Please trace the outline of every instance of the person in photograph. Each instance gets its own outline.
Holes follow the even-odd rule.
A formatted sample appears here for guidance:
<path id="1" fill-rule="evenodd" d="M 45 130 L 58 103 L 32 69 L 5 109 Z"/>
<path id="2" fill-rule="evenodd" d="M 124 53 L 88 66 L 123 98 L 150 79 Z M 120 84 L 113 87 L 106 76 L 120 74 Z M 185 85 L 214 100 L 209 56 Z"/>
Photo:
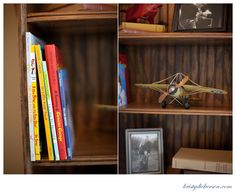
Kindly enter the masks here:
<path id="1" fill-rule="evenodd" d="M 147 171 L 148 169 L 148 159 L 150 155 L 152 145 L 151 141 L 150 141 L 148 136 L 145 136 L 147 137 L 143 140 L 141 142 L 139 146 L 140 163 L 140 171 Z"/>
<path id="2" fill-rule="evenodd" d="M 210 6 L 207 4 L 184 4 L 186 5 L 181 5 L 181 7 L 179 11 L 179 25 L 181 29 L 196 29 L 213 28 L 213 25 L 215 13 L 213 12 L 217 7 L 216 5 L 212 5 Z"/>

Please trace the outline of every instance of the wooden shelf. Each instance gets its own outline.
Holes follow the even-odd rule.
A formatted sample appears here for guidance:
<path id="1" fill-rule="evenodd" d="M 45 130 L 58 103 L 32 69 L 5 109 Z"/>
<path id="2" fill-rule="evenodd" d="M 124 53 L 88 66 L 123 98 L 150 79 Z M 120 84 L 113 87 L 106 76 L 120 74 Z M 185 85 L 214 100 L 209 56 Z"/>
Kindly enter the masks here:
<path id="1" fill-rule="evenodd" d="M 193 33 L 177 32 L 157 33 L 152 33 L 150 32 L 137 34 L 133 34 L 120 32 L 119 35 L 119 40 L 121 44 L 125 44 L 129 45 L 130 44 L 132 45 L 139 44 L 188 44 L 198 43 L 199 44 L 227 44 L 232 43 L 232 33 L 225 32 L 223 33 L 207 33 L 203 32 L 199 33 Z"/>
<path id="2" fill-rule="evenodd" d="M 159 104 L 143 104 L 131 103 L 126 106 L 120 107 L 119 110 L 120 113 L 140 114 L 153 114 L 172 115 L 199 115 L 218 116 L 232 116 L 232 108 L 230 107 L 208 106 L 201 107 L 197 106 L 193 106 L 192 105 L 190 109 L 185 109 L 181 107 L 177 106 L 170 105 L 166 108 L 165 109 L 161 108 Z"/>
<path id="3" fill-rule="evenodd" d="M 97 155 L 93 156 L 74 156 L 72 160 L 62 161 L 50 161 L 46 159 L 43 159 L 39 161 L 33 162 L 32 163 L 33 166 L 72 166 L 97 165 L 116 165 L 117 163 L 117 155 Z"/>
<path id="4" fill-rule="evenodd" d="M 76 131 L 75 139 L 75 143 L 73 151 L 73 156 L 72 160 L 56 161 L 49 161 L 47 156 L 42 156 L 42 160 L 34 162 L 32 162 L 33 165 L 46 166 L 72 166 L 95 165 L 116 165 L 117 163 L 117 154 L 116 141 L 117 139 L 116 132 L 112 130 L 99 131 L 97 130 L 93 131 L 86 129 L 87 130 L 80 131 Z"/>
<path id="5" fill-rule="evenodd" d="M 52 12 L 54 13 L 49 12 L 33 13 L 27 15 L 27 22 L 31 29 L 37 29 L 37 31 L 44 32 L 45 29 L 47 29 L 47 33 L 55 33 L 59 34 L 70 33 L 82 33 L 97 32 L 95 33 L 104 32 L 108 32 L 116 33 L 116 24 L 117 26 L 116 17 L 117 17 L 116 12 L 112 11 L 91 12 L 85 11 L 75 11 L 73 12 Z"/>
<path id="6" fill-rule="evenodd" d="M 27 22 L 34 22 L 51 21 L 55 21 L 74 20 L 95 20 L 108 19 L 112 19 L 116 20 L 117 16 L 117 15 L 116 11 L 70 11 L 66 12 L 45 12 L 31 13 L 27 15 Z"/>
<path id="7" fill-rule="evenodd" d="M 24 136 L 23 140 L 24 144 L 25 172 L 30 173 L 46 173 L 51 170 L 60 173 L 67 172 L 74 173 L 79 172 L 100 173 L 96 165 L 103 166 L 102 172 L 108 167 L 114 167 L 106 172 L 108 172 L 116 170 L 117 160 L 117 143 L 116 112 L 110 112 L 111 109 L 115 110 L 114 107 L 105 106 L 100 108 L 93 106 L 94 102 L 115 104 L 116 70 L 116 66 L 109 66 L 116 63 L 117 35 L 117 11 L 93 11 L 81 10 L 67 11 L 57 10 L 45 11 L 52 6 L 48 5 L 23 4 L 19 6 L 19 23 L 21 26 L 19 35 L 22 80 L 21 85 L 23 102 L 22 107 L 23 128 Z M 29 142 L 28 121 L 26 71 L 25 38 L 25 32 L 30 31 L 48 44 L 56 44 L 60 49 L 66 66 L 70 75 L 70 86 L 72 110 L 72 114 L 74 125 L 74 135 L 73 160 L 57 161 L 48 161 L 46 139 L 43 132 L 40 138 L 42 141 L 42 160 L 34 162 L 30 162 L 29 150 L 30 146 Z M 83 166 L 91 166 L 84 171 Z M 40 127 L 43 126 L 43 121 L 40 121 Z M 79 78 L 78 73 L 82 75 Z"/>

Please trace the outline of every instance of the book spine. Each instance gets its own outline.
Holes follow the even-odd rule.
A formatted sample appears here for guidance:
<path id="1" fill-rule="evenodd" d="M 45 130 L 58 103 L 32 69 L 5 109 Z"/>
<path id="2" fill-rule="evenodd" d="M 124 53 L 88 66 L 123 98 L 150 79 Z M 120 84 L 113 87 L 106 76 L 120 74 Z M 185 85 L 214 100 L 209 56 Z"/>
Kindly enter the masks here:
<path id="1" fill-rule="evenodd" d="M 48 73 L 52 100 L 54 115 L 55 122 L 57 133 L 58 145 L 60 158 L 61 160 L 65 160 L 67 159 L 66 146 L 64 128 L 62 112 L 60 94 L 59 88 L 57 71 L 58 67 L 58 63 L 56 49 L 55 45 L 46 45 L 45 48 L 46 61 L 48 65 Z"/>
<path id="2" fill-rule="evenodd" d="M 127 94 L 126 85 L 125 70 L 125 66 L 126 65 L 118 63 L 120 64 L 118 64 L 119 72 L 119 76 L 118 91 L 118 106 L 123 106 L 127 104 Z"/>
<path id="3" fill-rule="evenodd" d="M 48 109 L 47 102 L 46 98 L 44 81 L 43 74 L 42 65 L 42 61 L 41 46 L 39 45 L 35 45 L 36 59 L 37 63 L 37 67 L 39 79 L 40 89 L 42 105 L 43 114 L 45 129 L 47 144 L 48 154 L 49 160 L 54 160 L 53 150 L 52 139 L 51 135 L 49 118 L 48 113 Z"/>
<path id="4" fill-rule="evenodd" d="M 172 168 L 185 169 L 193 170 L 206 171 L 220 173 L 232 173 L 232 163 L 217 162 L 205 161 L 192 160 L 182 159 L 177 159 L 173 158 L 172 164 Z"/>
<path id="5" fill-rule="evenodd" d="M 122 24 L 122 28 L 132 29 L 137 30 L 149 31 L 154 32 L 165 32 L 165 25 L 151 24 L 134 23 L 128 22 L 123 22 Z"/>
<path id="6" fill-rule="evenodd" d="M 51 97 L 49 82 L 48 78 L 48 74 L 46 61 L 43 61 L 43 72 L 45 87 L 46 96 L 48 108 L 49 116 L 51 131 L 51 132 L 53 143 L 54 152 L 55 160 L 60 160 L 59 155 L 58 145 L 57 140 L 56 132 L 55 123 L 54 117 L 52 104 Z"/>
<path id="7" fill-rule="evenodd" d="M 58 70 L 59 85 L 60 89 L 60 93 L 62 109 L 64 122 L 65 134 L 66 141 L 67 153 L 68 159 L 72 159 L 72 138 L 69 122 L 69 114 L 70 110 L 68 106 L 69 106 L 68 102 L 65 101 L 69 99 L 66 96 L 66 86 L 67 88 L 65 81 L 66 83 L 66 75 L 65 77 L 66 71 L 61 69 L 62 70 Z"/>
<path id="8" fill-rule="evenodd" d="M 34 135 L 34 131 L 33 116 L 33 112 L 32 95 L 32 90 L 31 73 L 31 56 L 30 52 L 31 42 L 31 38 L 30 33 L 26 33 L 26 57 L 27 65 L 26 63 L 27 71 L 27 84 L 28 102 L 28 109 L 29 127 L 29 134 L 30 152 L 30 157 L 31 161 L 35 161 L 35 152 Z"/>
<path id="9" fill-rule="evenodd" d="M 33 116 L 34 132 L 34 136 L 35 154 L 35 160 L 39 160 L 41 159 L 40 150 L 40 144 L 39 127 L 39 123 L 38 106 L 38 100 L 37 77 L 37 73 L 36 69 L 35 54 L 34 47 L 35 46 L 31 45 L 31 76 L 32 92 L 32 96 L 33 112 Z"/>

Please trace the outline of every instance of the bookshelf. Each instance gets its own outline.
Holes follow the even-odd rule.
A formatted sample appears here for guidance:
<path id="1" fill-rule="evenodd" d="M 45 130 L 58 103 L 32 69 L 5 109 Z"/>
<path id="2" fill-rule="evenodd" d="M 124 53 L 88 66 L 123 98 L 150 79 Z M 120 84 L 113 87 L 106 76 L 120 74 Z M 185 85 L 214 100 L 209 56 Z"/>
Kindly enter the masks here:
<path id="1" fill-rule="evenodd" d="M 219 45 L 224 43 L 230 43 L 232 40 L 232 33 L 221 33 L 223 32 L 217 33 L 208 33 L 204 32 L 198 33 L 177 32 L 157 33 L 152 33 L 150 32 L 146 33 L 134 34 L 126 33 L 121 31 L 119 35 L 119 39 L 121 44 L 134 45 L 161 44 L 174 45 L 179 44 L 183 45 L 194 44 L 210 44 Z"/>
<path id="2" fill-rule="evenodd" d="M 116 111 L 107 109 L 99 109 L 95 104 L 116 105 L 116 67 L 117 14 L 115 5 L 111 5 L 112 10 L 100 10 L 98 11 L 82 9 L 82 5 L 60 4 L 23 4 L 18 5 L 19 23 L 20 28 L 19 37 L 21 76 L 21 90 L 22 125 L 24 152 L 25 173 L 117 173 L 117 146 Z M 31 32 L 48 43 L 55 43 L 60 49 L 70 76 L 70 87 L 72 103 L 72 111 L 75 130 L 75 140 L 73 158 L 71 161 L 49 161 L 45 151 L 42 155 L 42 160 L 34 162 L 30 162 L 29 153 L 28 116 L 27 101 L 26 64 L 25 43 L 25 34 L 26 30 Z"/>
<path id="3" fill-rule="evenodd" d="M 229 30 L 226 32 L 171 32 L 174 9 L 174 4 L 164 4 L 155 19 L 161 24 L 165 24 L 168 30 L 164 33 L 155 33 L 145 32 L 134 34 L 130 34 L 120 30 L 119 37 L 120 50 L 127 55 L 128 66 L 129 70 L 129 84 L 131 97 L 128 105 L 119 108 L 119 173 L 126 173 L 126 163 L 125 130 L 129 128 L 163 128 L 164 160 L 165 173 L 171 173 L 172 158 L 180 147 L 187 147 L 207 149 L 232 150 L 232 32 Z M 159 93 L 148 89 L 136 87 L 134 83 L 150 83 L 161 80 L 178 72 L 181 72 L 188 75 L 193 80 L 203 86 L 209 86 L 226 90 L 228 94 L 223 96 L 202 94 L 196 96 L 202 100 L 193 103 L 190 109 L 186 110 L 177 105 L 168 105 L 166 109 L 162 109 L 158 103 Z M 122 14 L 121 10 L 125 10 L 130 5 L 120 5 L 120 24 L 122 20 Z M 229 4 L 229 9 L 233 9 Z M 231 24 L 227 24 L 229 29 Z"/>
<path id="4" fill-rule="evenodd" d="M 191 104 L 191 109 L 183 110 L 181 106 L 175 105 L 168 105 L 168 109 L 163 109 L 157 104 L 151 103 L 153 104 L 145 104 L 131 103 L 126 106 L 124 106 L 120 107 L 120 113 L 127 113 L 146 114 L 153 114 L 172 115 L 199 115 L 218 116 L 232 116 L 232 107 L 228 106 L 230 107 L 224 106 L 225 107 L 219 106 L 192 106 Z"/>

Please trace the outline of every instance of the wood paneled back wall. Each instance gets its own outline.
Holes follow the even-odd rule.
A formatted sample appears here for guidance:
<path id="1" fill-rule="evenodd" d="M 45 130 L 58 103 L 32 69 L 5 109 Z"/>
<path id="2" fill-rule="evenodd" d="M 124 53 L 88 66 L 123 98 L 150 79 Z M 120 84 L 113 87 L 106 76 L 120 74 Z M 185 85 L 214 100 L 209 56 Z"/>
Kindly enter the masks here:
<path id="1" fill-rule="evenodd" d="M 203 110 L 207 110 L 207 106 L 217 106 L 220 110 L 226 108 L 231 110 L 232 106 L 232 42 L 227 40 L 218 41 L 215 39 L 190 40 L 183 37 L 179 40 L 171 41 L 175 36 L 173 32 L 169 37 L 163 39 L 159 38 L 160 42 L 158 40 L 145 38 L 133 40 L 127 35 L 125 38 L 121 39 L 120 50 L 127 55 L 129 75 L 129 85 L 131 92 L 131 102 L 135 102 L 139 105 L 153 103 L 158 105 L 158 99 L 161 93 L 148 89 L 136 87 L 134 83 L 150 83 L 164 79 L 178 72 L 181 72 L 189 76 L 192 80 L 201 85 L 225 90 L 229 93 L 226 95 L 201 94 L 196 95 L 200 100 L 195 104 Z M 232 116 L 213 116 L 201 114 L 202 115 L 174 115 L 174 113 L 168 114 L 168 110 L 165 115 L 151 114 L 119 113 L 119 169 L 120 173 L 126 173 L 125 140 L 125 130 L 128 128 L 163 128 L 164 161 L 165 169 L 171 166 L 173 157 L 180 147 L 186 147 L 212 149 L 232 150 Z M 157 15 L 155 19 L 159 24 L 166 24 L 169 33 L 172 29 L 172 22 L 174 10 L 174 5 L 168 5 L 164 4 Z M 128 5 L 120 6 L 120 10 L 127 9 Z M 227 29 L 230 29 L 230 22 Z"/>
<path id="2" fill-rule="evenodd" d="M 130 74 L 130 84 L 132 101 L 143 103 L 157 103 L 160 93 L 147 89 L 134 86 L 135 83 L 150 83 L 161 80 L 178 72 L 181 72 L 187 75 L 194 81 L 203 86 L 218 88 L 226 90 L 229 94 L 225 95 L 221 95 L 201 94 L 196 96 L 201 98 L 201 103 L 209 105 L 221 105 L 230 106 L 232 103 L 232 46 L 227 44 L 225 45 L 199 45 L 186 45 L 182 46 L 178 45 L 154 45 L 126 46 L 126 52 L 128 59 L 128 66 Z"/>
<path id="3" fill-rule="evenodd" d="M 197 106 L 215 106 L 232 107 L 232 48 L 231 44 L 211 45 L 195 44 L 193 45 L 126 45 L 125 50 L 128 59 L 128 63 L 131 94 L 131 102 L 136 102 L 141 104 L 156 103 L 158 108 L 158 99 L 160 93 L 152 90 L 136 87 L 134 83 L 151 83 L 165 78 L 178 72 L 181 72 L 190 76 L 191 79 L 201 85 L 223 89 L 227 91 L 227 95 L 200 94 L 195 96 L 200 98 Z M 120 130 L 119 135 L 120 141 L 119 145 L 120 153 L 120 172 L 125 174 L 125 129 L 130 128 L 163 128 L 164 155 L 165 169 L 171 165 L 173 156 L 180 147 L 187 147 L 232 150 L 232 117 L 216 116 L 196 116 L 166 115 L 126 114 L 122 113 L 119 118 Z"/>
<path id="4" fill-rule="evenodd" d="M 119 147 L 120 152 L 119 161 L 120 172 L 124 174 L 126 169 L 125 160 L 125 129 L 130 128 L 163 128 L 163 137 L 164 155 L 164 159 L 165 169 L 172 165 L 172 158 L 177 151 L 181 147 L 185 147 L 200 148 L 211 149 L 232 150 L 232 117 L 212 116 L 192 116 L 170 115 L 157 115 L 135 114 L 124 114 L 124 113 L 119 116 L 119 122 L 120 129 L 119 134 L 120 138 Z"/>
<path id="5" fill-rule="evenodd" d="M 114 33 L 94 33 L 90 32 L 84 33 L 59 33 L 58 35 L 50 37 L 50 41 L 56 43 L 60 49 L 64 58 L 65 64 L 69 71 L 72 102 L 74 113 L 74 120 L 83 130 L 97 128 L 95 129 L 103 128 L 109 124 L 115 131 L 116 125 L 116 119 L 115 114 L 109 114 L 106 112 L 100 110 L 94 105 L 99 104 L 103 104 L 116 105 L 116 31 L 115 24 L 114 26 Z"/>

